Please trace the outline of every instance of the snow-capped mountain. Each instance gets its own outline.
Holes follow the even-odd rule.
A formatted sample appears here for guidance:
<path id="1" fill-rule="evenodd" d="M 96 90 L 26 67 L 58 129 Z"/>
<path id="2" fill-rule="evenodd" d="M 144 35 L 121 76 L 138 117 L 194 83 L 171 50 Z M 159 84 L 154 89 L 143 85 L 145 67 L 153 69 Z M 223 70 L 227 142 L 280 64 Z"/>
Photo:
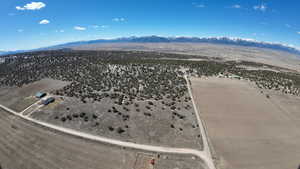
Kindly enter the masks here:
<path id="1" fill-rule="evenodd" d="M 252 39 L 231 38 L 227 37 L 206 37 L 202 38 L 196 37 L 171 37 L 153 36 L 149 36 L 139 37 L 131 36 L 133 37 L 128 37 L 112 39 L 102 39 L 86 41 L 80 41 L 67 43 L 48 47 L 31 50 L 29 51 L 43 50 L 47 50 L 60 49 L 74 47 L 82 45 L 96 44 L 111 43 L 177 43 L 209 43 L 214 44 L 233 45 L 250 47 L 254 47 L 270 49 L 283 51 L 288 52 L 295 54 L 300 55 L 300 50 L 297 49 L 291 46 L 278 43 L 274 43 L 257 41 Z M 22 51 L 18 52 L 8 52 L 11 53 L 18 53 L 23 52 L 25 51 Z M 1 56 L 1 51 L 0 54 Z"/>
<path id="2" fill-rule="evenodd" d="M 145 36 L 143 37 L 129 37 L 113 39 L 100 39 L 96 40 L 86 41 L 73 42 L 59 45 L 53 46 L 49 48 L 65 48 L 83 45 L 102 43 L 170 43 L 174 42 L 189 43 L 210 43 L 214 44 L 235 45 L 240 46 L 255 47 L 271 49 L 284 51 L 299 55 L 300 55 L 300 50 L 297 49 L 293 47 L 287 45 L 276 43 L 262 42 L 251 39 L 232 38 L 226 37 L 210 37 L 206 38 L 192 37 L 172 37 L 150 36 Z"/>

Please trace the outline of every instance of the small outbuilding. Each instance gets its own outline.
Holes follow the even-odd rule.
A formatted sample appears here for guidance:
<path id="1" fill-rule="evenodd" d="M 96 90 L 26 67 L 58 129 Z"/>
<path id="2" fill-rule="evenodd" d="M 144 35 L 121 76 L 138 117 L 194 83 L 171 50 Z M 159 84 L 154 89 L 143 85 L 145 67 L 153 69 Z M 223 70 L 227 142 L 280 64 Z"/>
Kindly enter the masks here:
<path id="1" fill-rule="evenodd" d="M 45 105 L 47 105 L 54 102 L 55 100 L 55 98 L 51 97 L 49 98 L 45 99 L 47 100 L 42 100 L 42 104 Z"/>
<path id="2" fill-rule="evenodd" d="M 46 96 L 46 93 L 44 92 L 40 92 L 36 93 L 35 97 L 38 98 L 42 98 Z"/>

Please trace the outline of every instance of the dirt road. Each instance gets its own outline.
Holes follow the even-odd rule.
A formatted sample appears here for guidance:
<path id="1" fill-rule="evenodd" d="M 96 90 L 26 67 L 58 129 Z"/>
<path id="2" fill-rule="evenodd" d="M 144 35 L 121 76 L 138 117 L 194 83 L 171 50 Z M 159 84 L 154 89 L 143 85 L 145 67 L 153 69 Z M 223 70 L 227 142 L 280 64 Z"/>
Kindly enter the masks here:
<path id="1" fill-rule="evenodd" d="M 132 167 L 135 157 L 134 151 L 124 150 L 120 147 L 96 143 L 88 140 L 83 140 L 75 137 L 65 136 L 59 133 L 50 131 L 23 120 L 0 109 L 0 127 L 1 125 L 0 134 L 0 164 L 3 169 L 80 169 L 99 169 L 120 168 L 127 169 Z"/>
<path id="2" fill-rule="evenodd" d="M 7 112 L 0 108 L 0 161 L 1 169 L 88 169 L 128 169 L 133 168 L 136 158 L 136 154 L 144 151 L 128 148 L 124 148 L 121 146 L 116 146 L 86 139 L 81 138 L 53 130 L 34 123 Z M 161 153 L 162 158 L 159 161 L 157 169 L 170 169 L 177 167 L 188 166 L 187 169 L 205 169 L 202 162 L 197 158 L 193 160 L 190 155 L 174 155 Z M 163 160 L 165 155 L 168 155 L 167 161 Z M 164 164 L 162 168 L 160 164 Z M 152 154 L 157 154 L 153 152 Z"/>
<path id="3" fill-rule="evenodd" d="M 132 149 L 146 151 L 164 153 L 188 155 L 193 155 L 201 159 L 204 164 L 202 165 L 210 169 L 215 169 L 211 156 L 204 128 L 199 115 L 193 99 L 192 99 L 196 114 L 197 118 L 201 131 L 201 135 L 204 136 L 204 151 L 200 151 L 192 149 L 182 148 L 176 148 L 164 147 L 148 145 L 139 144 L 111 139 L 93 135 L 81 132 L 66 128 L 61 127 L 40 121 L 29 117 L 17 112 L 6 107 L 7 106 L 0 105 L 0 108 L 4 109 L 5 111 L 9 112 L 17 118 L 21 119 L 24 125 L 26 120 L 36 126 L 38 131 L 38 128 L 45 128 L 65 134 L 85 139 L 92 141 L 108 144 L 120 147 L 126 147 Z M 191 96 L 193 98 L 189 84 L 188 85 L 189 93 Z M 28 110 L 31 106 L 30 106 L 24 110 Z M 13 127 L 15 129 L 19 127 Z M 35 132 L 36 135 L 39 132 Z M 11 125 L 14 126 L 13 122 Z M 1 113 L 4 114 L 6 113 Z M 6 116 L 9 117 L 11 116 Z"/>
<path id="4" fill-rule="evenodd" d="M 81 138 L 101 143 L 115 145 L 115 146 L 131 148 L 139 150 L 147 151 L 164 153 L 188 155 L 193 155 L 201 159 L 201 161 L 205 163 L 206 164 L 202 164 L 206 167 L 209 166 L 209 162 L 206 162 L 209 160 L 206 155 L 206 154 L 200 151 L 191 149 L 176 148 L 162 147 L 147 145 L 138 144 L 129 142 L 125 142 L 97 136 L 81 132 L 76 131 L 74 130 L 61 127 L 42 122 L 20 114 L 0 104 L 0 108 L 4 109 L 4 110 L 9 112 L 18 118 L 22 119 L 31 123 L 35 125 L 38 125 L 37 128 L 45 128 L 64 133 L 71 136 L 75 136 Z M 24 120 L 23 123 L 25 124 Z"/>
<path id="5" fill-rule="evenodd" d="M 206 132 L 201 118 L 198 109 L 194 100 L 194 99 L 191 87 L 187 76 L 185 76 L 185 81 L 186 79 L 189 95 L 190 95 L 195 112 L 199 126 L 201 134 L 203 141 L 203 152 L 205 155 L 207 159 L 208 167 L 209 165 L 210 169 L 215 169 L 215 166 L 212 158 L 212 154 L 210 149 Z"/>

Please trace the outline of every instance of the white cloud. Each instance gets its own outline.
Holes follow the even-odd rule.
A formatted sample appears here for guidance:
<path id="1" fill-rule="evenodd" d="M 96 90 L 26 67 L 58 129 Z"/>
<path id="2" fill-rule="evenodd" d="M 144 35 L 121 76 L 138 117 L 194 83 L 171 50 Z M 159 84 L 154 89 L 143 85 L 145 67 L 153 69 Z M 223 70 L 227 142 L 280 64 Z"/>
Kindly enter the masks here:
<path id="1" fill-rule="evenodd" d="M 116 22 L 124 22 L 125 20 L 125 18 L 113 18 L 112 20 Z"/>
<path id="2" fill-rule="evenodd" d="M 21 33 L 25 31 L 23 29 L 19 29 L 18 28 L 17 32 Z"/>
<path id="3" fill-rule="evenodd" d="M 42 20 L 38 23 L 41 24 L 49 24 L 51 22 L 49 20 L 45 19 L 43 20 Z"/>
<path id="4" fill-rule="evenodd" d="M 230 7 L 237 9 L 241 8 L 241 6 L 237 4 L 234 5 Z"/>
<path id="5" fill-rule="evenodd" d="M 26 9 L 19 6 L 16 6 L 16 9 L 19 10 L 24 10 Z"/>
<path id="6" fill-rule="evenodd" d="M 85 27 L 77 26 L 75 26 L 74 29 L 80 31 L 85 31 L 87 29 Z"/>
<path id="7" fill-rule="evenodd" d="M 22 7 L 20 6 L 16 6 L 16 9 L 19 10 L 39 10 L 47 6 L 46 5 L 46 4 L 42 2 L 33 2 L 29 3 Z"/>
<path id="8" fill-rule="evenodd" d="M 264 12 L 267 10 L 267 6 L 264 4 L 260 4 L 262 5 L 257 5 L 253 7 L 254 10 L 258 10 Z"/>

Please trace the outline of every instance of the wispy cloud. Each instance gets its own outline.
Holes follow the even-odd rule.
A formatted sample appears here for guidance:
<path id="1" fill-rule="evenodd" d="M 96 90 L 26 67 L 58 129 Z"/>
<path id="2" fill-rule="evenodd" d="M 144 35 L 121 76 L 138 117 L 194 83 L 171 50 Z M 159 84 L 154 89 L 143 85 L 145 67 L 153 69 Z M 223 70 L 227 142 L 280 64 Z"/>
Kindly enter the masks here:
<path id="1" fill-rule="evenodd" d="M 64 33 L 65 31 L 61 29 L 62 30 L 55 30 L 55 32 L 60 33 Z"/>
<path id="2" fill-rule="evenodd" d="M 197 8 L 205 8 L 207 6 L 204 4 L 192 3 L 193 6 Z"/>
<path id="3" fill-rule="evenodd" d="M 109 26 L 107 25 L 91 25 L 90 27 L 94 28 L 95 29 L 102 29 L 109 28 Z"/>
<path id="4" fill-rule="evenodd" d="M 264 4 L 260 4 L 262 5 L 257 5 L 252 8 L 255 10 L 256 10 L 264 12 L 267 10 L 267 6 Z"/>
<path id="5" fill-rule="evenodd" d="M 77 26 L 75 26 L 74 29 L 80 31 L 85 31 L 87 29 L 85 27 Z"/>
<path id="6" fill-rule="evenodd" d="M 232 4 L 231 8 L 240 9 L 241 7 L 241 5 L 237 4 L 233 5 Z"/>
<path id="7" fill-rule="evenodd" d="M 124 22 L 125 20 L 125 18 L 113 18 L 112 20 L 115 22 Z"/>
<path id="8" fill-rule="evenodd" d="M 18 28 L 17 32 L 21 33 L 25 31 L 23 29 L 19 29 Z"/>
<path id="9" fill-rule="evenodd" d="M 45 19 L 43 20 L 42 20 L 38 23 L 44 25 L 46 24 L 49 24 L 51 22 L 49 20 Z"/>
<path id="10" fill-rule="evenodd" d="M 288 28 L 289 28 L 293 27 L 289 24 L 286 24 L 284 25 Z"/>
<path id="11" fill-rule="evenodd" d="M 97 29 L 101 26 L 98 25 L 91 25 L 92 28 Z"/>
<path id="12" fill-rule="evenodd" d="M 38 34 L 41 36 L 46 36 L 47 34 L 48 33 L 44 33 L 42 32 Z"/>
<path id="13" fill-rule="evenodd" d="M 199 8 L 203 8 L 207 7 L 203 4 L 197 4 L 199 5 L 195 5 L 195 7 Z"/>
<path id="14" fill-rule="evenodd" d="M 300 31 L 298 32 L 296 33 L 300 35 Z"/>
<path id="15" fill-rule="evenodd" d="M 17 14 L 13 13 L 8 13 L 8 16 L 15 16 Z"/>
<path id="16" fill-rule="evenodd" d="M 266 22 L 260 22 L 261 25 L 268 25 L 268 23 Z"/>
<path id="17" fill-rule="evenodd" d="M 109 28 L 111 26 L 107 25 L 101 25 L 101 28 L 105 29 L 103 28 Z"/>
<path id="18" fill-rule="evenodd" d="M 33 2 L 29 3 L 23 6 L 24 7 L 18 6 L 16 6 L 17 11 L 18 10 L 23 10 L 21 11 L 26 10 L 39 10 L 47 6 L 46 5 L 46 4 L 42 2 Z"/>

